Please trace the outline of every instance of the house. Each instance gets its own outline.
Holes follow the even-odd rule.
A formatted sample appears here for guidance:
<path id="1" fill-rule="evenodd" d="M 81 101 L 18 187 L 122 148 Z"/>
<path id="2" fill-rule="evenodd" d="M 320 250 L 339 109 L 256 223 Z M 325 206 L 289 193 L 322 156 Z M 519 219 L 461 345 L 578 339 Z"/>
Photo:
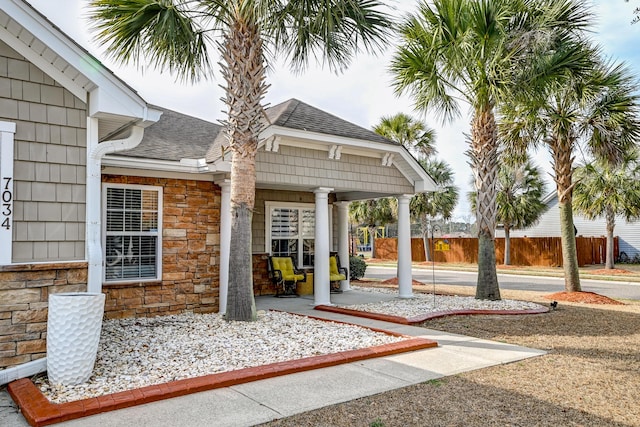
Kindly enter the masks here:
<path id="1" fill-rule="evenodd" d="M 149 316 L 187 311 L 206 312 L 225 311 L 230 237 L 230 158 L 221 126 L 146 103 L 136 92 L 23 0 L 4 0 L 0 6 L 0 170 L 2 202 L 0 218 L 0 368 L 20 366 L 44 358 L 48 294 L 73 291 L 106 293 L 105 317 Z M 409 199 L 414 193 L 435 190 L 434 183 L 407 150 L 377 134 L 294 99 L 270 107 L 257 158 L 256 205 L 252 223 L 255 294 L 259 295 L 276 293 L 266 277 L 266 254 L 294 255 L 301 266 L 315 269 L 314 304 L 329 304 L 329 252 L 337 250 L 343 259 L 348 259 L 348 202 L 355 200 L 393 196 L 399 199 L 400 252 L 406 254 L 398 268 L 401 297 L 411 297 Z M 340 285 L 348 290 L 348 279 Z"/>
<path id="2" fill-rule="evenodd" d="M 557 192 L 554 190 L 545 197 L 543 201 L 547 205 L 547 209 L 541 216 L 537 224 L 526 229 L 510 231 L 510 237 L 560 237 L 560 216 L 558 203 Z M 640 229 L 637 222 L 627 222 L 622 216 L 617 216 L 613 235 L 618 237 L 619 253 L 624 252 L 630 258 L 640 254 Z M 574 209 L 573 217 L 578 236 L 587 237 L 597 237 L 606 236 L 606 221 L 604 217 L 591 220 L 579 214 Z M 496 232 L 496 237 L 504 237 L 504 231 L 499 228 Z"/>

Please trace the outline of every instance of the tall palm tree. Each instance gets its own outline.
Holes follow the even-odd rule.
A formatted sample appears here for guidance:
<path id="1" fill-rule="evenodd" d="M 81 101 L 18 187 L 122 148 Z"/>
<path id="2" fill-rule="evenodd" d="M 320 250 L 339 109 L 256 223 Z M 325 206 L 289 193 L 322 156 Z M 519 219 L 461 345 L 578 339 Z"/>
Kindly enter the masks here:
<path id="1" fill-rule="evenodd" d="M 392 116 L 386 116 L 382 117 L 377 125 L 372 129 L 377 133 L 393 141 L 399 143 L 422 159 L 428 158 L 436 154 L 435 142 L 436 134 L 434 129 L 429 127 L 426 123 L 419 121 L 404 113 L 398 113 Z"/>
<path id="2" fill-rule="evenodd" d="M 469 155 L 475 178 L 474 184 L 478 195 L 477 217 L 479 248 L 476 299 L 501 299 L 496 270 L 494 233 L 496 218 L 496 182 L 498 166 L 498 145 L 495 109 L 512 96 L 512 92 L 528 82 L 523 78 L 541 78 L 534 73 L 527 73 L 530 56 L 536 54 L 549 39 L 564 37 L 569 28 L 583 26 L 586 18 L 580 9 L 568 0 L 553 1 L 549 0 L 434 0 L 433 2 L 421 1 L 416 12 L 405 19 L 400 28 L 402 40 L 392 62 L 391 69 L 395 76 L 395 87 L 397 94 L 407 92 L 413 97 L 416 108 L 423 111 L 432 110 L 447 120 L 459 115 L 458 99 L 465 101 L 472 109 Z M 557 63 L 564 59 L 560 55 L 553 60 Z"/>
<path id="3" fill-rule="evenodd" d="M 633 147 L 640 134 L 640 123 L 638 117 L 638 98 L 635 92 L 637 85 L 634 77 L 623 65 L 603 62 L 598 48 L 579 43 L 587 61 L 579 68 L 567 67 L 565 75 L 534 88 L 527 95 L 527 99 L 515 105 L 509 103 L 504 110 L 504 138 L 516 151 L 520 151 L 526 146 L 547 146 L 551 153 L 559 206 L 565 288 L 569 292 L 576 292 L 581 290 L 576 249 L 572 202 L 575 183 L 573 179 L 574 157 L 580 145 L 583 152 L 589 152 L 596 158 L 615 164 L 620 161 L 624 153 Z"/>
<path id="4" fill-rule="evenodd" d="M 373 199 L 369 200 L 352 202 L 349 206 L 349 215 L 352 221 L 358 224 L 364 224 L 367 228 L 371 242 L 371 251 L 372 257 L 375 256 L 375 245 L 376 227 L 383 226 L 393 221 L 395 207 L 390 198 L 382 198 L 380 199 Z"/>
<path id="5" fill-rule="evenodd" d="M 574 190 L 573 207 L 588 218 L 593 219 L 604 216 L 606 220 L 606 252 L 605 269 L 614 269 L 614 247 L 613 243 L 616 215 L 622 215 L 628 221 L 640 219 L 640 163 L 638 163 L 638 154 L 635 150 L 627 153 L 619 165 L 613 165 L 601 160 L 592 162 L 577 168 L 574 175 L 576 184 Z"/>
<path id="6" fill-rule="evenodd" d="M 497 222 L 503 224 L 505 237 L 504 258 L 504 265 L 511 265 L 511 251 L 510 230 L 515 229 L 521 229 L 534 225 L 547 207 L 542 201 L 545 191 L 545 184 L 538 169 L 527 156 L 524 162 L 518 162 L 518 160 L 501 158 L 501 165 L 498 172 L 497 193 Z M 471 205 L 475 207 L 476 199 L 476 193 L 470 193 Z"/>
<path id="7" fill-rule="evenodd" d="M 107 46 L 107 52 L 120 62 L 140 64 L 147 62 L 159 69 L 167 70 L 186 80 L 194 81 L 211 76 L 210 44 L 214 42 L 219 50 L 221 74 L 225 82 L 225 102 L 228 108 L 225 129 L 232 156 L 231 179 L 231 237 L 228 300 L 226 318 L 230 320 L 254 320 L 256 315 L 252 281 L 251 222 L 255 199 L 255 161 L 259 134 L 264 125 L 263 98 L 268 88 L 266 81 L 266 65 L 279 55 L 287 59 L 295 70 L 303 70 L 310 58 L 319 59 L 335 71 L 341 71 L 360 50 L 377 50 L 389 31 L 390 19 L 380 9 L 383 4 L 376 0 L 328 0 L 324 1 L 268 0 L 91 0 L 89 14 L 98 41 Z"/>
<path id="8" fill-rule="evenodd" d="M 430 220 L 440 217 L 444 220 L 449 220 L 458 201 L 459 194 L 458 189 L 454 184 L 453 171 L 447 163 L 441 160 L 435 159 L 420 160 L 421 165 L 433 179 L 440 191 L 427 193 L 421 193 L 414 195 L 410 201 L 410 212 L 412 217 L 420 223 L 425 253 L 425 260 L 432 261 L 429 245 L 428 235 L 430 228 Z"/>

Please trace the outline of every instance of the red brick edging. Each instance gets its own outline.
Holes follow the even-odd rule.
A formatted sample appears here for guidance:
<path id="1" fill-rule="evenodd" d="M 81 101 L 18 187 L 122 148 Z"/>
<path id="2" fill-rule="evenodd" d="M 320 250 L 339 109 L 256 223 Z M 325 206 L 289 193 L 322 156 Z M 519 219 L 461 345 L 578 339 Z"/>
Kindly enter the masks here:
<path id="1" fill-rule="evenodd" d="M 435 312 L 408 318 L 399 316 L 390 315 L 379 313 L 361 311 L 334 306 L 319 305 L 314 308 L 317 310 L 330 312 L 377 320 L 407 325 L 421 323 L 433 319 L 450 316 L 461 315 L 512 315 L 539 314 L 548 312 L 549 308 L 541 305 L 540 308 L 527 310 L 475 310 L 471 309 L 465 310 L 455 310 Z"/>
<path id="2" fill-rule="evenodd" d="M 133 406 L 209 390 L 231 386 L 274 377 L 362 360 L 423 349 L 437 347 L 437 342 L 426 339 L 413 337 L 403 341 L 372 347 L 329 354 L 247 368 L 193 378 L 174 381 L 87 399 L 59 404 L 51 403 L 33 383 L 30 379 L 25 378 L 10 383 L 6 388 L 30 425 L 36 427 L 43 426 Z M 394 332 L 371 328 L 367 328 L 395 336 L 405 336 Z"/>

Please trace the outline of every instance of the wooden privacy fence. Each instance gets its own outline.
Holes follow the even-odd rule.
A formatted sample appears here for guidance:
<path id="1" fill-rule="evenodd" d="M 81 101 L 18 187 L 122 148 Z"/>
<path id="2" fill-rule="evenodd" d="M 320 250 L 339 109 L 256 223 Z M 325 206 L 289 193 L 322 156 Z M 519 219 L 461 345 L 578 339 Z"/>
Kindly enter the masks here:
<path id="1" fill-rule="evenodd" d="M 511 238 L 511 264 L 526 266 L 551 266 L 558 267 L 562 266 L 561 237 L 544 237 L 538 238 L 524 237 L 522 238 Z M 449 244 L 449 251 L 435 251 L 433 255 L 436 262 L 446 263 L 450 262 L 477 263 L 478 251 L 478 238 L 436 238 L 435 241 L 446 240 Z M 579 266 L 594 264 L 604 264 L 606 255 L 606 237 L 577 237 L 576 242 Z M 397 260 L 397 238 L 377 238 L 375 242 L 375 258 Z M 426 262 L 422 238 L 411 238 L 412 261 L 419 262 Z M 496 238 L 496 258 L 497 264 L 502 264 L 504 260 L 504 238 Z M 614 257 L 618 257 L 618 239 L 617 236 L 614 240 Z M 429 239 L 430 248 L 434 243 Z"/>

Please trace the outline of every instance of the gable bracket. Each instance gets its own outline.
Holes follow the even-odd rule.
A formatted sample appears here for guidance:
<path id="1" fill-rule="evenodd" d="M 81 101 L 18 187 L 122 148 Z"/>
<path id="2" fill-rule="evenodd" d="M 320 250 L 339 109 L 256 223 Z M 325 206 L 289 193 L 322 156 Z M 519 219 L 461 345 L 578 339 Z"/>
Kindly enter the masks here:
<path id="1" fill-rule="evenodd" d="M 393 162 L 394 154 L 388 152 L 384 154 L 380 165 L 389 167 L 391 166 Z"/>
<path id="2" fill-rule="evenodd" d="M 265 140 L 265 151 L 272 152 L 278 152 L 281 139 L 279 136 L 271 136 Z"/>
<path id="3" fill-rule="evenodd" d="M 332 145 L 329 150 L 328 157 L 329 159 L 333 159 L 338 160 L 341 158 L 342 146 L 343 145 Z"/>

